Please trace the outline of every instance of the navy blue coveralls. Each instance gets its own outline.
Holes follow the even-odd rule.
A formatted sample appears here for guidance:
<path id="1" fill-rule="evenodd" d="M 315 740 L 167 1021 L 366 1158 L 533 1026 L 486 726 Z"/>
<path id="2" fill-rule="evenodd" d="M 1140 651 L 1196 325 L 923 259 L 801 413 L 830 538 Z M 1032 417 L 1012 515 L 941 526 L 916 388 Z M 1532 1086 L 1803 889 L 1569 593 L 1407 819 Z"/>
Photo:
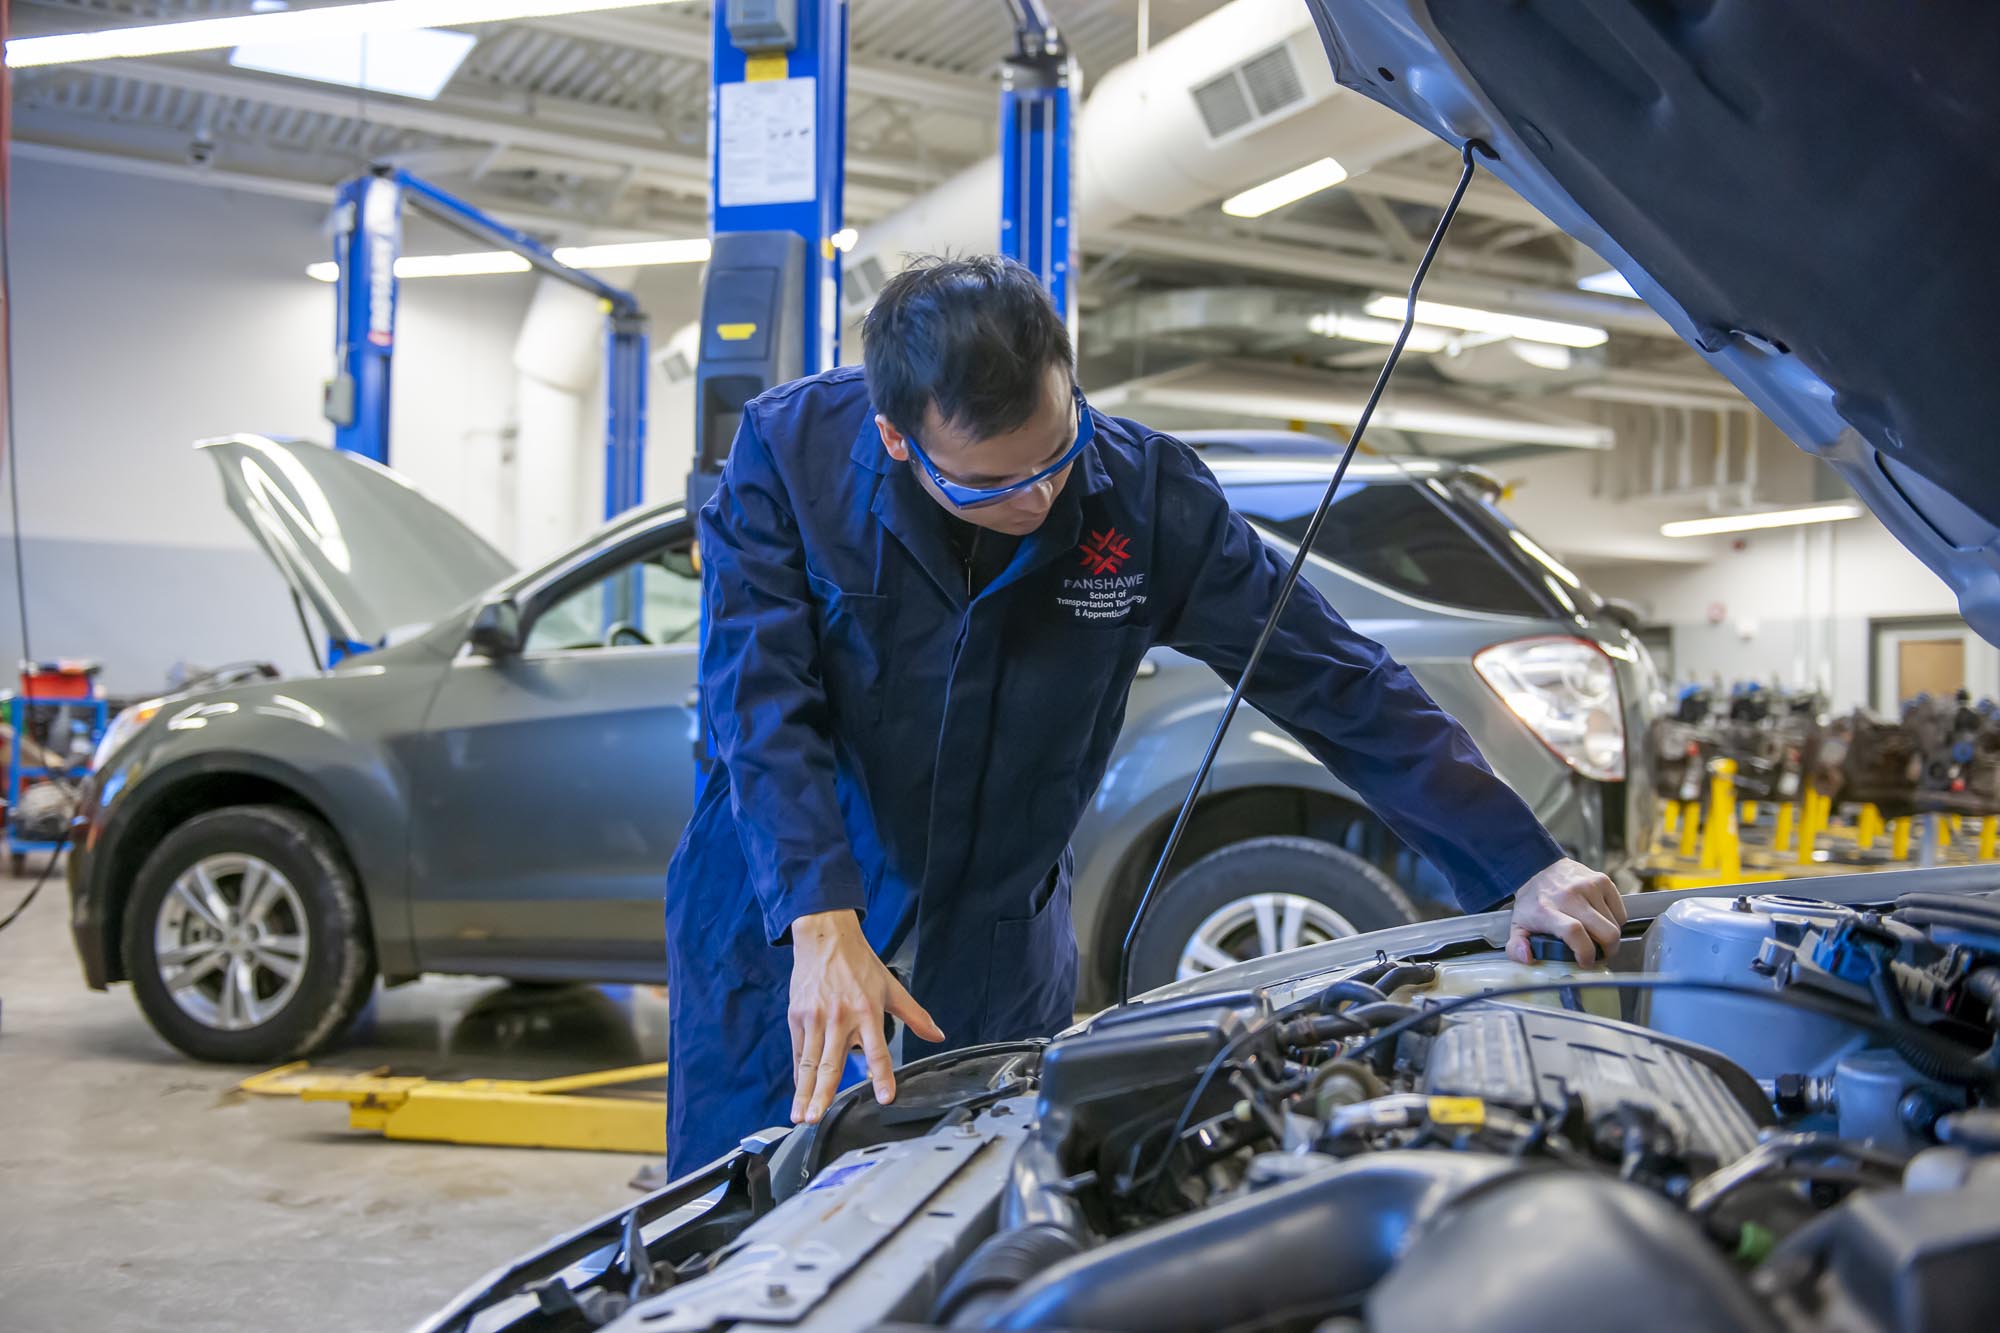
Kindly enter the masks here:
<path id="1" fill-rule="evenodd" d="M 1104 771 L 1123 719 L 1128 689 L 1148 648 L 1169 644 L 1234 681 L 1272 601 L 1285 564 L 1230 508 L 1213 477 L 1184 444 L 1103 414 L 1047 519 L 975 598 L 949 538 L 949 516 L 882 447 L 861 369 L 847 366 L 770 391 L 749 404 L 717 493 L 698 516 L 706 612 L 699 656 L 707 719 L 718 760 L 669 870 L 666 912 L 670 976 L 669 1167 L 677 1175 L 732 1149 L 743 1134 L 788 1120 L 794 1073 L 787 1018 L 791 923 L 803 914 L 854 908 L 871 945 L 886 959 L 915 938 L 912 993 L 956 1046 L 1053 1033 L 1071 1021 L 1077 974 L 1067 842 Z M 1486 767 L 1471 739 L 1378 644 L 1352 630 L 1307 582 L 1299 583 L 1263 658 L 1247 700 L 1294 735 L 1448 878 L 1468 911 L 1501 899 L 1563 854 L 1521 800 Z M 905 1032 L 904 1059 L 937 1050 Z"/>

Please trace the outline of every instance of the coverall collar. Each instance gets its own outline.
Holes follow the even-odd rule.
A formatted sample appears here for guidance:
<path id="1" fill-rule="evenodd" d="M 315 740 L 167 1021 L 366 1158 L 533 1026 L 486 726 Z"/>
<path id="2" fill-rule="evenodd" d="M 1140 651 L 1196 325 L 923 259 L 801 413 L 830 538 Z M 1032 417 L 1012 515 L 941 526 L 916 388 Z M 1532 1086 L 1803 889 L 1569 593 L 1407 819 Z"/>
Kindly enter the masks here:
<path id="1" fill-rule="evenodd" d="M 943 508 L 922 488 L 911 467 L 890 457 L 882 444 L 871 411 L 851 447 L 852 460 L 878 477 L 870 509 L 955 605 L 967 603 L 962 567 L 950 544 Z M 1093 446 L 1080 454 L 1069 478 L 1042 526 L 1023 539 L 1013 561 L 980 595 L 996 592 L 1074 548 L 1081 538 L 1083 497 L 1107 489 L 1112 483 Z M 1096 421 L 1101 432 L 1108 423 L 1100 414 Z"/>

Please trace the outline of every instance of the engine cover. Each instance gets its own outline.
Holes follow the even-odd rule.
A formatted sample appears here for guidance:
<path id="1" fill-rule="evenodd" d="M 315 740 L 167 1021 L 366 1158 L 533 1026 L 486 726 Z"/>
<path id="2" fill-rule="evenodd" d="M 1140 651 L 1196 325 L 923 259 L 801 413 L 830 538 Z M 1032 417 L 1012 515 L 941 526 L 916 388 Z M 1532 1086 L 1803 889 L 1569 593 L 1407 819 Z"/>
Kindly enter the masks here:
<path id="1" fill-rule="evenodd" d="M 1580 1102 L 1588 1120 L 1630 1106 L 1645 1108 L 1673 1132 L 1680 1154 L 1692 1164 L 1728 1163 L 1755 1146 L 1758 1126 L 1772 1122 L 1771 1110 L 1754 1080 L 1723 1057 L 1702 1047 L 1661 1037 L 1635 1025 L 1591 1015 L 1497 1002 L 1468 1008 L 1448 1017 L 1425 1057 L 1425 1089 L 1435 1095 L 1475 1097 L 1519 1111 L 1561 1116 L 1572 1097 Z"/>

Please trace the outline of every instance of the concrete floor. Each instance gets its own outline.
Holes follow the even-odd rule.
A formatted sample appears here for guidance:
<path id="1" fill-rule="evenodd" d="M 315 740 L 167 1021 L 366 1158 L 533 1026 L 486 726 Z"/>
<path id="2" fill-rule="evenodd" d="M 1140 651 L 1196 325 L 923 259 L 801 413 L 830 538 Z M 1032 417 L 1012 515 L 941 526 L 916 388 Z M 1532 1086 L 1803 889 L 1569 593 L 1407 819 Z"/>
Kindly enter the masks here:
<path id="1" fill-rule="evenodd" d="M 123 985 L 101 994 L 85 988 L 68 939 L 65 891 L 59 873 L 0 941 L 0 1324 L 13 1333 L 47 1330 L 397 1330 L 410 1328 L 483 1273 L 543 1240 L 636 1197 L 627 1185 L 642 1157 L 398 1143 L 347 1129 L 345 1107 L 248 1096 L 233 1090 L 247 1070 L 192 1063 L 154 1035 Z M 538 1076 L 664 1058 L 664 1003 L 652 991 L 572 987 L 524 992 L 489 981 L 438 978 L 380 994 L 355 1030 L 317 1063 L 451 1076 Z M 19 902 L 30 881 L 0 879 L 0 918 Z"/>

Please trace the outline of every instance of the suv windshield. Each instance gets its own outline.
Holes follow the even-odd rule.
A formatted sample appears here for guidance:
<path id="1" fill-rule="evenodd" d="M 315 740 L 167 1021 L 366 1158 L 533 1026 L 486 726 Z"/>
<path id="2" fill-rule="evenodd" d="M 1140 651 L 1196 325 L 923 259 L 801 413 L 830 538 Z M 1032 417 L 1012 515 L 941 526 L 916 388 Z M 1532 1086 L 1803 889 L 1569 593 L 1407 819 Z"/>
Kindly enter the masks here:
<path id="1" fill-rule="evenodd" d="M 1501 516 L 1481 489 L 1460 480 L 1413 479 L 1360 480 L 1342 485 L 1314 547 L 1314 553 L 1380 586 L 1438 605 L 1490 613 L 1540 617 L 1594 612 L 1597 599 L 1566 569 Z M 1247 482 L 1228 487 L 1232 505 L 1255 523 L 1293 542 L 1301 537 L 1324 490 L 1324 481 L 1304 480 Z"/>

